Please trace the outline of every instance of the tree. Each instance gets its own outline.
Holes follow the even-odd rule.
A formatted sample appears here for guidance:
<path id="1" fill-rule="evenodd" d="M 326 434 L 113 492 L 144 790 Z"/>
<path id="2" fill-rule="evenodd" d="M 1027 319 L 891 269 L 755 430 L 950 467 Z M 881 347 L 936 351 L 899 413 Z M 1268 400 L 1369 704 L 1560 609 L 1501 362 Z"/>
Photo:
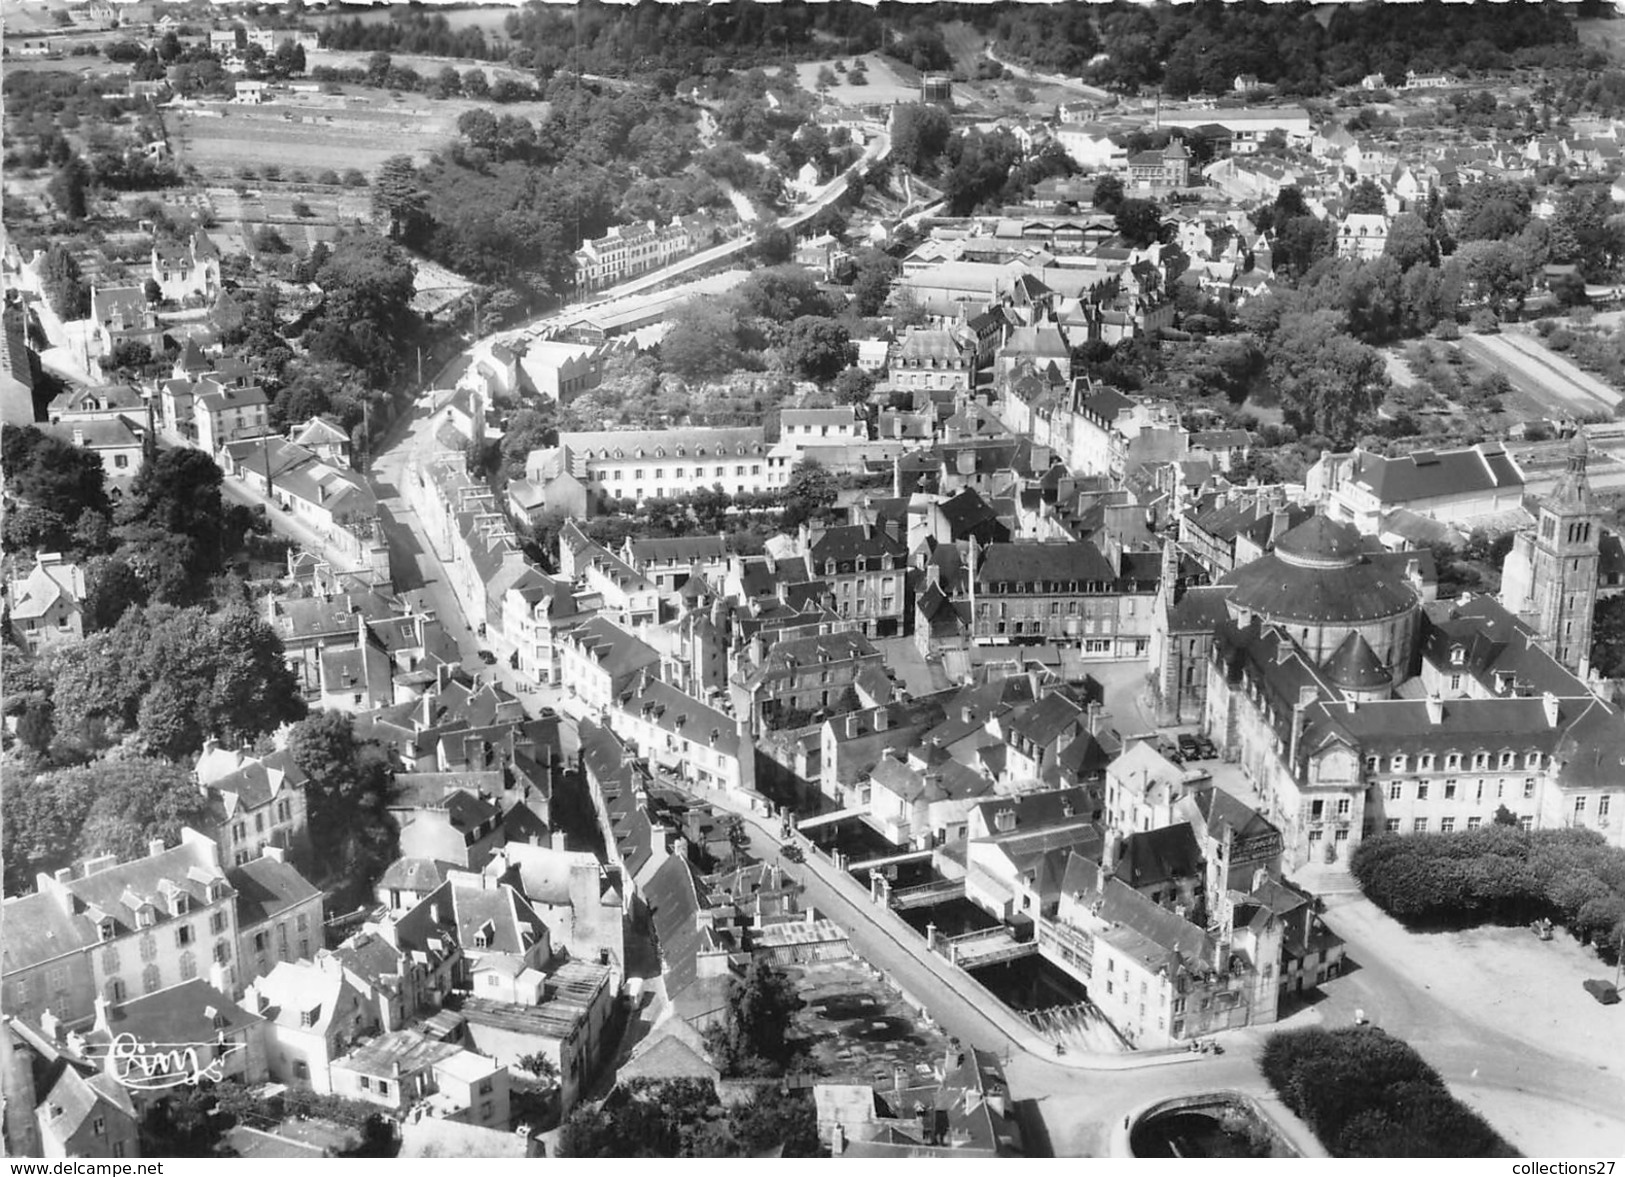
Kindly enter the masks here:
<path id="1" fill-rule="evenodd" d="M 1346 212 L 1350 214 L 1383 214 L 1386 208 L 1382 189 L 1369 177 L 1365 177 L 1349 195 Z"/>
<path id="2" fill-rule="evenodd" d="M 855 260 L 856 271 L 851 289 L 857 313 L 866 317 L 878 315 L 884 306 L 898 268 L 898 263 L 884 252 L 876 249 L 866 249 L 859 252 Z"/>
<path id="3" fill-rule="evenodd" d="M 1420 215 L 1408 212 L 1399 215 L 1391 222 L 1383 253 L 1394 260 L 1403 272 L 1417 265 L 1436 265 L 1438 260 L 1438 244 L 1432 231 Z"/>
<path id="4" fill-rule="evenodd" d="M 161 839 L 167 844 L 178 842 L 183 827 L 200 825 L 207 815 L 207 803 L 188 770 L 167 760 L 136 758 L 116 760 L 102 759 L 79 768 L 63 770 L 61 777 L 80 777 L 80 781 L 64 787 L 81 788 L 95 797 L 82 826 L 78 849 L 83 856 L 116 854 L 122 862 L 144 856 L 151 841 Z"/>
<path id="5" fill-rule="evenodd" d="M 1108 215 L 1115 216 L 1124 201 L 1125 190 L 1122 178 L 1114 174 L 1105 174 L 1096 180 L 1093 195 L 1093 205 Z"/>
<path id="6" fill-rule="evenodd" d="M 820 383 L 826 382 L 856 361 L 856 348 L 851 342 L 847 328 L 839 321 L 821 316 L 803 315 L 792 321 L 785 330 L 780 350 L 786 364 L 802 376 Z"/>
<path id="7" fill-rule="evenodd" d="M 326 296 L 318 317 L 307 332 L 311 357 L 320 360 L 332 360 L 358 368 L 375 387 L 387 387 L 402 368 L 408 345 L 421 325 L 410 304 L 414 295 L 414 267 L 408 255 L 392 242 L 372 234 L 351 234 L 341 239 L 315 277 Z"/>
<path id="8" fill-rule="evenodd" d="M 116 515 L 121 557 L 137 572 L 154 599 L 173 604 L 198 599 L 207 591 L 209 580 L 222 569 L 226 552 L 226 525 L 220 490 L 224 474 L 210 456 L 196 449 L 165 449 L 141 468 Z"/>
<path id="9" fill-rule="evenodd" d="M 82 612 L 82 623 L 86 634 L 113 628 L 128 609 L 145 603 L 146 593 L 139 577 L 125 561 L 114 556 L 98 555 L 90 559 L 85 566 L 86 595 Z"/>
<path id="10" fill-rule="evenodd" d="M 1521 309 L 1530 287 L 1532 265 L 1527 252 L 1518 245 L 1500 239 L 1469 240 L 1459 248 L 1453 259 L 1458 262 L 1470 290 L 1485 301 L 1499 319 Z"/>
<path id="11" fill-rule="evenodd" d="M 739 343 L 738 315 L 724 303 L 691 298 L 672 314 L 670 328 L 659 344 L 659 357 L 663 368 L 690 379 L 701 379 L 721 376 L 736 369 L 743 359 Z"/>
<path id="12" fill-rule="evenodd" d="M 794 1012 L 802 1005 L 789 978 L 760 956 L 753 958 L 743 977 L 730 980 L 723 1020 L 706 1030 L 706 1043 L 724 1076 L 780 1074 L 801 1049 L 787 1034 Z"/>
<path id="13" fill-rule="evenodd" d="M 556 1084 L 560 1076 L 557 1064 L 546 1054 L 535 1052 L 520 1057 L 515 1063 L 519 1068 L 551 1084 Z"/>
<path id="14" fill-rule="evenodd" d="M 162 302 L 162 289 L 157 281 L 149 277 L 143 284 L 143 293 L 150 306 Z"/>
<path id="15" fill-rule="evenodd" d="M 833 476 L 816 460 L 804 457 L 793 469 L 784 493 L 783 526 L 788 529 L 797 528 L 803 523 L 821 520 L 837 500 L 837 489 Z"/>
<path id="16" fill-rule="evenodd" d="M 82 280 L 80 268 L 71 252 L 61 242 L 52 242 L 47 249 L 41 275 L 42 288 L 54 311 L 64 320 L 80 319 L 88 315 L 90 308 L 90 292 Z"/>
<path id="17" fill-rule="evenodd" d="M 906 103 L 894 107 L 892 121 L 892 156 L 904 167 L 911 171 L 924 174 L 934 171 L 936 163 L 947 145 L 953 127 L 948 113 L 938 106 L 918 103 Z M 849 74 L 849 80 L 856 84 L 856 80 Z"/>
<path id="18" fill-rule="evenodd" d="M 6 767 L 7 788 L 0 790 L 0 836 L 3 840 L 4 893 L 12 897 L 32 889 L 36 873 L 49 873 L 71 864 L 77 855 L 79 833 L 96 797 L 83 777 L 50 773 L 29 777 L 20 765 L 8 760 Z"/>
<path id="19" fill-rule="evenodd" d="M 772 1085 L 758 1086 L 751 1100 L 732 1106 L 729 1117 L 729 1129 L 742 1155 L 747 1157 L 778 1156 L 785 1158 L 818 1157 L 828 1156 L 828 1151 L 820 1137 L 814 1100 L 807 1090 L 784 1090 Z"/>
<path id="20" fill-rule="evenodd" d="M 759 260 L 770 266 L 782 265 L 790 261 L 794 252 L 794 239 L 788 231 L 774 225 L 758 231 L 756 237 L 754 251 Z"/>
<path id="21" fill-rule="evenodd" d="M 1288 419 L 1301 430 L 1317 432 L 1340 444 L 1350 442 L 1367 429 L 1389 386 L 1382 354 L 1343 333 L 1338 316 L 1330 311 L 1285 314 L 1269 344 L 1270 372 Z"/>
<path id="22" fill-rule="evenodd" d="M 397 852 L 398 832 L 387 808 L 388 757 L 376 743 L 357 741 L 350 717 L 340 712 L 318 711 L 294 726 L 287 744 L 294 763 L 309 777 L 307 792 L 314 857 L 338 881 L 335 902 L 343 906 L 366 898 L 372 881 Z"/>
<path id="23" fill-rule="evenodd" d="M 71 221 L 82 221 L 87 215 L 88 210 L 86 194 L 88 179 L 88 169 L 82 160 L 76 157 L 70 159 L 57 170 L 47 187 L 47 194 L 56 205 L 62 216 Z"/>
<path id="24" fill-rule="evenodd" d="M 22 713 L 18 718 L 16 732 L 18 740 L 37 755 L 44 756 L 49 751 L 55 732 L 52 709 L 49 699 L 41 697 L 28 700 Z"/>
<path id="25" fill-rule="evenodd" d="M 1116 228 L 1119 234 L 1132 245 L 1139 247 L 1151 244 L 1160 238 L 1162 219 L 1161 210 L 1154 201 L 1135 199 L 1124 199 L 1115 215 Z"/>
<path id="26" fill-rule="evenodd" d="M 875 386 L 875 380 L 870 373 L 859 367 L 851 366 L 839 373 L 833 381 L 832 389 L 838 400 L 844 403 L 861 406 L 868 403 Z"/>
<path id="27" fill-rule="evenodd" d="M 509 420 L 500 444 L 503 471 L 509 479 L 523 477 L 528 456 L 534 450 L 558 445 L 558 422 L 556 406 L 551 402 L 543 400 L 540 408 L 525 408 L 514 414 Z"/>
<path id="28" fill-rule="evenodd" d="M 372 200 L 374 213 L 383 223 L 387 237 L 410 244 L 418 243 L 429 226 L 430 220 L 426 205 L 426 196 L 420 185 L 417 170 L 410 155 L 398 155 L 387 158 L 380 166 L 375 178 Z"/>

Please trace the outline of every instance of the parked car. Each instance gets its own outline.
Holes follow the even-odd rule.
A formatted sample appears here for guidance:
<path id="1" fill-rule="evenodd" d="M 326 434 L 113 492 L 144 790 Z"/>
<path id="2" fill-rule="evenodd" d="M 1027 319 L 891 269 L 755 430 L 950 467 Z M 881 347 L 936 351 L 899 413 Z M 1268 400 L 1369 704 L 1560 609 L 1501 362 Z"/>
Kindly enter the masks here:
<path id="1" fill-rule="evenodd" d="M 1199 757 L 1199 748 L 1198 743 L 1194 735 L 1187 733 L 1182 733 L 1177 738 L 1178 751 L 1187 759 L 1195 759 Z"/>
<path id="2" fill-rule="evenodd" d="M 538 712 L 538 718 L 545 720 L 557 720 L 559 717 L 559 713 L 555 708 L 548 706 L 542 706 Z"/>
<path id="3" fill-rule="evenodd" d="M 1617 987 L 1612 983 L 1605 980 L 1589 979 L 1583 982 L 1583 987 L 1600 1003 L 1604 1005 L 1611 1005 L 1620 1003 L 1621 997 Z"/>
<path id="4" fill-rule="evenodd" d="M 1214 742 L 1206 735 L 1197 735 L 1195 738 L 1200 757 L 1206 759 L 1218 758 L 1218 749 Z"/>
<path id="5" fill-rule="evenodd" d="M 1165 736 L 1159 736 L 1154 745 L 1160 754 L 1175 764 L 1183 764 L 1184 758 L 1175 743 Z"/>
<path id="6" fill-rule="evenodd" d="M 478 654 L 481 661 L 487 665 L 495 665 L 497 660 L 495 655 L 490 651 L 486 649 L 479 649 Z"/>
<path id="7" fill-rule="evenodd" d="M 785 843 L 782 848 L 783 857 L 788 861 L 794 863 L 799 863 L 803 862 L 805 858 L 805 854 L 800 845 L 793 843 Z"/>

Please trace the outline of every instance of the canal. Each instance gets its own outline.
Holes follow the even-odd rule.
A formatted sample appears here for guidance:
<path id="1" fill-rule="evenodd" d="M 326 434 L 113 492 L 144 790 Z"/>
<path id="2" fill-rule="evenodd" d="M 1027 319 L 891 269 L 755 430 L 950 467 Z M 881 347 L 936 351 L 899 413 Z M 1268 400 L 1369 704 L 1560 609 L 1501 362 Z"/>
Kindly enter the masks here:
<path id="1" fill-rule="evenodd" d="M 972 976 L 1010 1008 L 1022 1012 L 1050 1009 L 1059 1006 L 1071 1006 L 1084 1002 L 1088 996 L 1085 986 L 1042 957 L 1036 955 L 969 971 Z"/>

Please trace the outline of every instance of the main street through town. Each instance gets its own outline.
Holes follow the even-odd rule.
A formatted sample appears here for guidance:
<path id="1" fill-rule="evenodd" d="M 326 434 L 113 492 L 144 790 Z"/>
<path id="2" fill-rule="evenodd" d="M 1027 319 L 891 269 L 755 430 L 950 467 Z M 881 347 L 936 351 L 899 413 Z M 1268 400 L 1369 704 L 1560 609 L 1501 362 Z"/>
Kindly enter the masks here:
<path id="1" fill-rule="evenodd" d="M 1206 1091 L 1239 1089 L 1261 1098 L 1305 1151 L 1316 1147 L 1305 1129 L 1269 1097 L 1256 1061 L 1269 1026 L 1226 1034 L 1224 1055 L 1056 1055 L 1053 1045 L 964 974 L 927 949 L 922 939 L 891 913 L 874 906 L 862 884 L 814 853 L 795 870 L 806 885 L 806 901 L 847 929 L 857 952 L 924 1008 L 951 1035 L 1002 1055 L 1015 1096 L 1033 1102 L 1055 1156 L 1103 1156 L 1122 1150 L 1124 1118 L 1159 1100 Z M 1424 988 L 1357 935 L 1344 931 L 1354 968 L 1328 985 L 1318 1003 L 1292 1013 L 1284 1025 L 1350 1025 L 1357 1008 L 1417 1048 L 1467 1102 L 1481 1109 L 1504 1134 L 1529 1155 L 1625 1154 L 1625 1074 L 1548 1048 L 1513 1025 L 1494 1027 L 1458 1008 L 1449 994 Z M 471 669 L 510 688 L 533 708 L 561 703 L 557 693 L 524 685 L 507 665 L 506 650 L 486 642 L 464 615 L 425 527 L 403 493 L 436 452 L 433 390 L 453 381 L 473 352 L 473 345 L 441 370 L 410 414 L 403 415 L 377 449 L 370 476 L 384 514 L 397 587 L 434 609 Z M 737 241 L 703 252 L 594 297 L 592 304 L 647 290 L 730 255 L 750 244 Z M 778 825 L 718 791 L 705 799 L 745 817 L 754 853 L 769 862 L 781 858 Z M 844 187 L 844 175 L 779 224 L 792 228 L 837 199 Z M 534 332 L 587 304 L 578 304 L 501 335 L 509 337 Z M 877 139 L 859 168 L 889 152 L 890 140 Z M 483 663 L 482 648 L 497 655 L 495 666 Z M 1342 931 L 1334 906 L 1327 921 Z"/>

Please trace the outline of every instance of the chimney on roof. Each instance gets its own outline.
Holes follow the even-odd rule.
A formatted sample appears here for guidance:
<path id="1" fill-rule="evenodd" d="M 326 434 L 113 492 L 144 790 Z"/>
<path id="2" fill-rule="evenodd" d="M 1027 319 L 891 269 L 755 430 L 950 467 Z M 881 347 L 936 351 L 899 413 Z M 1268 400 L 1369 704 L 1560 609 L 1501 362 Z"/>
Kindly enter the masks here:
<path id="1" fill-rule="evenodd" d="M 149 841 L 148 848 L 148 852 L 149 856 L 157 855 L 163 853 L 166 847 L 164 839 L 160 838 L 154 838 Z"/>
<path id="2" fill-rule="evenodd" d="M 1296 765 L 1296 754 L 1302 737 L 1305 724 L 1305 709 L 1316 701 L 1318 693 L 1315 687 L 1308 685 L 1300 686 L 1298 700 L 1293 707 L 1291 733 L 1288 758 L 1290 763 Z"/>
<path id="3" fill-rule="evenodd" d="M 1289 513 L 1283 508 L 1278 508 L 1273 511 L 1269 540 L 1269 547 L 1273 549 L 1282 536 L 1289 530 Z"/>
<path id="4" fill-rule="evenodd" d="M 1442 698 L 1436 695 L 1431 695 L 1425 700 L 1427 708 L 1429 723 L 1435 725 L 1442 723 L 1444 711 Z"/>
<path id="5" fill-rule="evenodd" d="M 1546 719 L 1549 726 L 1557 726 L 1559 719 L 1559 701 L 1556 695 L 1548 691 L 1543 694 L 1542 701 Z"/>

